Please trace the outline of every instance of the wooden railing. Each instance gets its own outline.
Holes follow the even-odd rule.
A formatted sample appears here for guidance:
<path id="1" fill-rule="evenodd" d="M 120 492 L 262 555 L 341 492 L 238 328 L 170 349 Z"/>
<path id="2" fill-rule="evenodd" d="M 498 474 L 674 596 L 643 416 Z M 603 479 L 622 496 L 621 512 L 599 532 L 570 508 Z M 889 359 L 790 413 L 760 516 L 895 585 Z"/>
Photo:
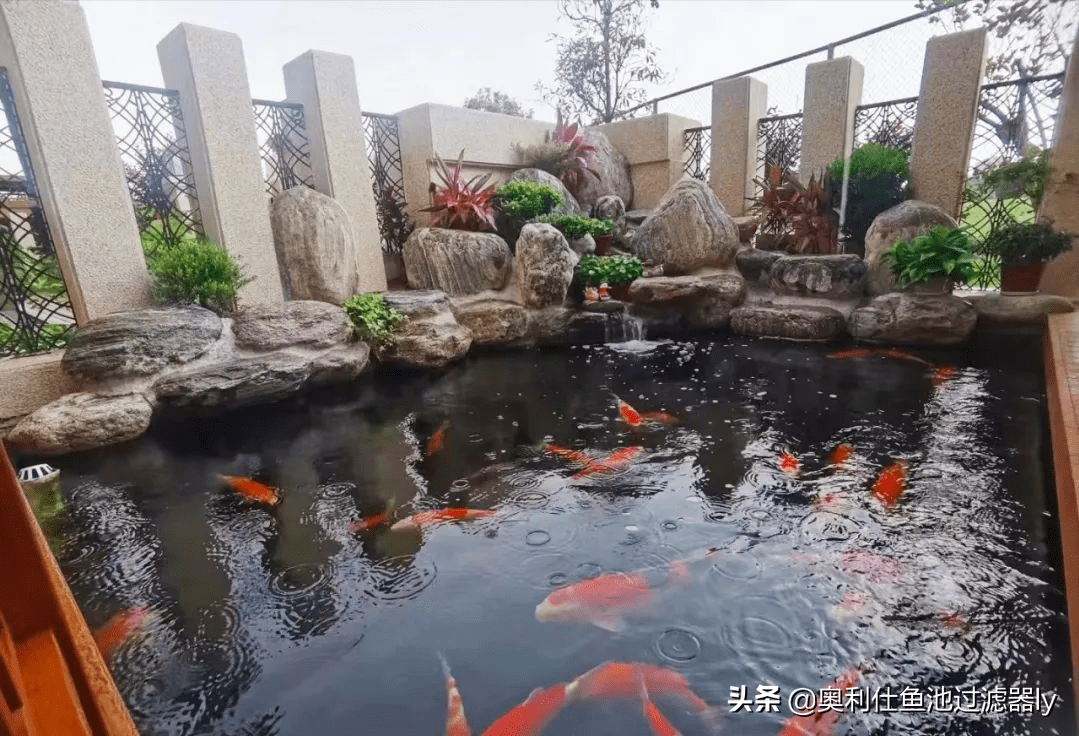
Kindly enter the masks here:
<path id="1" fill-rule="evenodd" d="M 93 638 L 24 495 L 5 449 L 0 443 L 0 574 L 0 736 L 139 736 Z"/>

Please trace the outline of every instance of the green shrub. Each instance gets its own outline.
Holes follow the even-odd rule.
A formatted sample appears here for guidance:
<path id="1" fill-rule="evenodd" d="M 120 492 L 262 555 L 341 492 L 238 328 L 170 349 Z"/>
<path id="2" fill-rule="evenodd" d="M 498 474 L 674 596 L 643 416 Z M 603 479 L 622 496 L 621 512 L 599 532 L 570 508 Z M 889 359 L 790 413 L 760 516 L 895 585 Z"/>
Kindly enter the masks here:
<path id="1" fill-rule="evenodd" d="M 152 296 L 155 302 L 169 304 L 195 304 L 212 310 L 220 314 L 235 311 L 238 290 L 254 279 L 245 275 L 236 260 L 223 248 L 204 240 L 184 240 L 170 247 L 163 249 L 149 259 L 149 270 L 153 281 Z"/>
<path id="2" fill-rule="evenodd" d="M 985 173 L 982 178 L 985 185 L 993 190 L 998 198 L 1005 199 L 1024 196 L 1030 199 L 1033 210 L 1038 211 L 1049 176 L 1048 150 L 1041 150 L 1028 155 L 1019 161 L 1003 164 Z"/>
<path id="3" fill-rule="evenodd" d="M 972 245 L 967 235 L 960 229 L 939 226 L 909 241 L 901 240 L 896 242 L 886 255 L 892 262 L 892 270 L 902 286 L 925 283 L 934 278 L 945 277 L 961 283 L 969 281 L 974 275 L 975 258 L 972 252 Z"/>
<path id="4" fill-rule="evenodd" d="M 881 213 L 912 196 L 909 180 L 909 155 L 906 151 L 870 142 L 854 151 L 850 160 L 846 213 L 841 233 L 846 240 L 860 246 L 864 244 L 865 235 L 875 218 Z M 832 206 L 836 208 L 840 207 L 844 165 L 844 158 L 834 160 L 827 171 L 831 180 Z"/>
<path id="5" fill-rule="evenodd" d="M 621 255 L 609 256 L 602 256 L 586 255 L 581 258 L 578 269 L 581 277 L 585 283 L 597 285 L 603 283 L 610 285 L 624 283 L 629 283 L 642 276 L 643 272 L 643 264 L 637 257 Z"/>
<path id="6" fill-rule="evenodd" d="M 391 346 L 395 342 L 394 333 L 406 320 L 406 315 L 387 305 L 382 295 L 375 292 L 353 296 L 344 303 L 343 307 L 358 337 L 363 340 Z"/>
<path id="7" fill-rule="evenodd" d="M 557 214 L 555 215 L 547 215 L 535 218 L 534 222 L 550 224 L 561 232 L 569 240 L 575 240 L 586 235 L 603 235 L 612 233 L 615 225 L 611 220 L 593 218 L 582 215 L 566 214 Z"/>
<path id="8" fill-rule="evenodd" d="M 1045 263 L 1063 253 L 1071 250 L 1073 234 L 1055 232 L 1049 222 L 1044 220 L 1036 223 L 1015 223 L 994 231 L 984 240 L 983 247 L 987 253 L 998 256 L 1004 265 L 1017 265 Z"/>
<path id="9" fill-rule="evenodd" d="M 496 203 L 500 210 L 508 216 L 521 218 L 526 220 L 545 215 L 564 204 L 564 197 L 559 191 L 549 185 L 537 182 L 518 180 L 512 180 L 501 186 L 496 193 Z"/>

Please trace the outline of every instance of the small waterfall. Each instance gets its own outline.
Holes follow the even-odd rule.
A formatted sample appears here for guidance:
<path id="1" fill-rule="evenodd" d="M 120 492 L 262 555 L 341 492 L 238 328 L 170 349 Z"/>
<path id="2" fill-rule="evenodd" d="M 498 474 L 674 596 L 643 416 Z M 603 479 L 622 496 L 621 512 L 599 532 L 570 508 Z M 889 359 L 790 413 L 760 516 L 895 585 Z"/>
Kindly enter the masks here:
<path id="1" fill-rule="evenodd" d="M 639 341 L 644 339 L 644 325 L 641 319 L 631 315 L 625 309 L 608 313 L 604 327 L 604 342 L 609 343 Z"/>

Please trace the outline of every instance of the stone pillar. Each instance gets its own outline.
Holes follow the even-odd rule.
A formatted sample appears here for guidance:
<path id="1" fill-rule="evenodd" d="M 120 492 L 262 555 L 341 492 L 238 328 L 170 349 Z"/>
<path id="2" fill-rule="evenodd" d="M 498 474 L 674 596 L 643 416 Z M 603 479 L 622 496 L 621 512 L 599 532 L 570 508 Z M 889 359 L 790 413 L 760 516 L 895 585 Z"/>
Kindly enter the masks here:
<path id="1" fill-rule="evenodd" d="M 758 141 L 758 121 L 767 114 L 767 85 L 751 77 L 741 77 L 736 79 L 715 81 L 712 88 L 712 130 L 711 145 L 710 186 L 732 217 L 744 215 L 751 204 L 746 200 L 754 194 L 753 179 L 756 174 Z"/>
<path id="2" fill-rule="evenodd" d="M 835 159 L 850 157 L 853 147 L 853 132 L 855 111 L 861 100 L 864 70 L 862 65 L 849 56 L 809 64 L 806 69 L 803 119 L 804 127 L 799 178 L 807 184 L 811 176 L 819 176 Z"/>
<path id="3" fill-rule="evenodd" d="M 605 134 L 616 150 L 624 155 L 629 163 L 634 198 L 626 205 L 635 209 L 653 209 L 667 191 L 684 176 L 684 134 L 687 129 L 701 126 L 699 121 L 667 113 L 615 122 L 595 126 L 591 129 Z"/>
<path id="4" fill-rule="evenodd" d="M 1053 227 L 1059 231 L 1079 234 L 1079 30 L 1077 32 L 1070 55 L 1056 123 L 1053 146 L 1049 157 L 1050 175 L 1037 216 L 1053 220 Z M 1073 240 L 1073 250 L 1062 255 L 1047 264 L 1040 283 L 1040 290 L 1074 299 L 1079 298 L 1079 237 Z M 1079 637 L 1079 631 L 1074 636 Z"/>
<path id="5" fill-rule="evenodd" d="M 167 35 L 157 46 L 165 86 L 179 91 L 202 221 L 207 237 L 233 254 L 254 280 L 239 292 L 242 304 L 278 304 L 284 301 L 273 238 L 257 141 L 254 114 L 240 38 L 234 34 L 214 29 L 182 23 Z"/>
<path id="6" fill-rule="evenodd" d="M 130 197 L 83 9 L 75 3 L 50 0 L 0 2 L 0 65 L 7 69 L 18 115 L 25 136 L 37 187 L 77 322 L 83 324 L 112 312 L 141 308 L 148 304 L 149 280 Z"/>
<path id="7" fill-rule="evenodd" d="M 287 100 L 304 104 L 304 118 L 310 149 L 315 188 L 340 203 L 352 220 L 361 292 L 386 291 L 387 284 L 381 249 L 380 236 L 363 132 L 363 121 L 353 61 L 350 56 L 311 50 L 283 66 Z"/>
<path id="8" fill-rule="evenodd" d="M 911 155 L 911 182 L 915 199 L 939 206 L 954 218 L 959 217 L 977 115 L 978 100 L 986 62 L 986 29 L 979 29 L 935 37 L 927 43 Z"/>

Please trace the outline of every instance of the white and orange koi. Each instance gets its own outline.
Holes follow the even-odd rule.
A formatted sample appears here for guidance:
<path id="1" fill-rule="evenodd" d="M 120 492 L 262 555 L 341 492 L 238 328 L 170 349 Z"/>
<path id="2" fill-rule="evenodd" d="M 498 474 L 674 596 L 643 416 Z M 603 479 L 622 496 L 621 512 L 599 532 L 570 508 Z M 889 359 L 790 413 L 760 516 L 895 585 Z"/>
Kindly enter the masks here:
<path id="1" fill-rule="evenodd" d="M 439 656 L 446 682 L 448 698 L 448 711 L 446 728 L 445 732 L 446 736 L 472 736 L 471 730 L 467 722 L 462 699 L 455 680 L 452 675 L 447 661 L 444 655 L 440 651 Z"/>
<path id="2" fill-rule="evenodd" d="M 394 523 L 390 528 L 391 531 L 409 531 L 418 530 L 424 527 L 440 523 L 458 521 L 468 521 L 491 517 L 497 514 L 492 510 L 473 509 L 460 507 L 441 509 L 418 513 Z"/>

